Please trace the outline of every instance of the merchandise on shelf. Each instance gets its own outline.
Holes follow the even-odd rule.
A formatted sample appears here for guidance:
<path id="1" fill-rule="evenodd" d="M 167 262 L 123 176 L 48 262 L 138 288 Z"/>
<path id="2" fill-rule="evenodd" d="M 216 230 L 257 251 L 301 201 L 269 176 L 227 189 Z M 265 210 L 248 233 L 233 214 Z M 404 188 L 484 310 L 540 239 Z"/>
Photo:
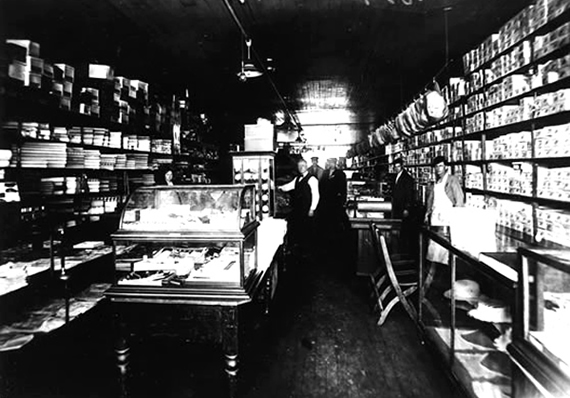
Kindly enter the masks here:
<path id="1" fill-rule="evenodd" d="M 570 167 L 547 168 L 539 166 L 537 169 L 537 196 L 540 198 L 544 198 L 570 202 Z"/>
<path id="2" fill-rule="evenodd" d="M 481 160 L 482 158 L 482 144 L 480 140 L 476 141 L 465 141 L 463 145 L 464 145 L 464 160 Z"/>
<path id="3" fill-rule="evenodd" d="M 484 195 L 473 194 L 468 192 L 465 197 L 465 205 L 471 207 L 480 209 L 484 209 L 487 207 L 487 203 Z"/>
<path id="4" fill-rule="evenodd" d="M 486 143 L 486 155 L 487 159 L 512 159 L 531 158 L 532 154 L 532 135 L 530 131 L 520 131 L 522 132 L 510 133 L 496 138 L 487 142 Z"/>
<path id="5" fill-rule="evenodd" d="M 465 187 L 475 189 L 483 189 L 483 173 L 480 166 L 466 165 L 465 168 Z"/>
<path id="6" fill-rule="evenodd" d="M 540 241 L 544 240 L 566 246 L 570 240 L 570 214 L 567 212 L 544 207 L 538 207 L 536 211 L 537 227 L 536 240 Z"/>
<path id="7" fill-rule="evenodd" d="M 535 131 L 535 157 L 540 158 L 563 157 L 570 156 L 570 123 L 545 127 Z"/>
<path id="8" fill-rule="evenodd" d="M 526 196 L 532 196 L 532 181 L 533 175 L 532 170 L 532 164 L 523 162 L 519 163 L 513 163 L 512 166 L 498 163 L 491 163 L 488 165 L 487 178 L 487 189 L 496 192 L 501 192 Z"/>
<path id="9" fill-rule="evenodd" d="M 494 204 L 490 207 L 495 207 L 499 214 L 497 224 L 528 236 L 532 236 L 534 230 L 532 213 L 533 213 L 532 205 L 530 204 L 510 200 L 494 199 Z"/>

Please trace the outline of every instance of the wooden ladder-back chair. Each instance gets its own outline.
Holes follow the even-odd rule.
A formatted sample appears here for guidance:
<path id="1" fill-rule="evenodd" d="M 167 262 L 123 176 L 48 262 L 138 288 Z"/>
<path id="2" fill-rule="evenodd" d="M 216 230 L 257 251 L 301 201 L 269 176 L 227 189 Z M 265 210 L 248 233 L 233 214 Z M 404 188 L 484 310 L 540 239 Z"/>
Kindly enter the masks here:
<path id="1" fill-rule="evenodd" d="M 402 303 L 405 310 L 414 321 L 417 320 L 417 312 L 408 300 L 408 297 L 418 289 L 418 274 L 416 261 L 403 255 L 396 255 L 393 260 L 389 254 L 385 236 L 382 235 L 380 229 L 375 224 L 371 223 L 370 226 L 371 230 L 372 242 L 378 257 L 379 267 L 375 273 L 370 275 L 372 289 L 375 302 L 374 309 L 378 308 L 380 312 L 377 324 L 382 325 L 386 320 L 391 310 L 398 302 Z"/>

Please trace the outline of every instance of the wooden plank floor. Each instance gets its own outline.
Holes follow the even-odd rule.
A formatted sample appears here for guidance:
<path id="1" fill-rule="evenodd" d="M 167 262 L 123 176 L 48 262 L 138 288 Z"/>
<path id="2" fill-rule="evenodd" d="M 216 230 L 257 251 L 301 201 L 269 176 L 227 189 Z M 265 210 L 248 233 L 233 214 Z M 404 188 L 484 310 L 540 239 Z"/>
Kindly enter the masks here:
<path id="1" fill-rule="evenodd" d="M 290 264 L 285 275 L 281 277 L 278 294 L 273 304 L 270 316 L 263 321 L 247 322 L 243 332 L 247 337 L 242 345 L 239 396 L 245 398 L 442 398 L 458 396 L 435 360 L 419 341 L 414 325 L 400 308 L 395 309 L 383 326 L 378 328 L 366 302 L 368 290 L 364 279 L 356 277 L 350 263 L 338 250 L 329 248 L 316 257 L 318 261 Z M 10 356 L 2 360 L 2 387 L 0 397 L 93 398 L 118 396 L 112 348 L 110 316 L 103 310 L 71 330 L 20 357 Z M 165 397 L 214 398 L 223 396 L 225 383 L 219 347 L 191 344 L 170 336 L 152 336 L 134 343 L 131 360 L 130 397 Z"/>

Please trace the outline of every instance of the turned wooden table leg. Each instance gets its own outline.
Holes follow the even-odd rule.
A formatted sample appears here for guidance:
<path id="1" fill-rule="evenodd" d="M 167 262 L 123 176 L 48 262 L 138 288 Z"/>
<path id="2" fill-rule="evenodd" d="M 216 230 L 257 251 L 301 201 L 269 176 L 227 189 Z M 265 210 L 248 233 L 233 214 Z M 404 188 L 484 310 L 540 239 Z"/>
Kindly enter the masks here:
<path id="1" fill-rule="evenodd" d="M 227 307 L 222 310 L 222 342 L 225 365 L 225 371 L 227 375 L 229 384 L 229 396 L 233 397 L 237 394 L 238 376 L 239 365 L 238 350 L 239 345 L 238 338 L 238 311 L 237 307 Z"/>
<path id="2" fill-rule="evenodd" d="M 127 330 L 127 326 L 118 313 L 114 314 L 115 320 L 115 340 L 114 347 L 116 363 L 118 373 L 119 395 L 121 397 L 128 397 L 127 381 L 129 364 L 130 348 L 127 337 L 128 335 Z"/>

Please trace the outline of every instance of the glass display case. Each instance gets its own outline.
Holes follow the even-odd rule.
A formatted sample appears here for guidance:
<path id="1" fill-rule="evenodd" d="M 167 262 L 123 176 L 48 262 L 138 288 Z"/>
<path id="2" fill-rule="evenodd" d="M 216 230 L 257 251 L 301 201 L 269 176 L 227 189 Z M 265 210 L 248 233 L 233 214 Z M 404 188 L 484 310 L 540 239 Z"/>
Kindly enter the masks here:
<path id="1" fill-rule="evenodd" d="M 545 396 L 564 397 L 570 396 L 570 346 L 567 341 L 567 334 L 570 327 L 570 250 L 552 249 L 537 249 L 519 248 L 520 264 L 518 283 L 518 296 L 513 343 L 510 350 L 519 371 L 514 384 L 516 396 L 531 397 L 541 397 Z"/>
<path id="2" fill-rule="evenodd" d="M 128 256 L 116 256 L 117 286 L 154 287 L 178 289 L 187 289 L 217 286 L 244 289 L 258 272 L 257 251 L 257 222 L 255 202 L 255 187 L 251 185 L 207 185 L 199 186 L 142 187 L 133 192 L 123 210 L 118 229 L 112 236 L 114 243 L 138 245 Z"/>
<path id="3" fill-rule="evenodd" d="M 483 259 L 482 254 L 471 253 L 456 245 L 444 232 L 422 227 L 420 242 L 420 285 L 418 299 L 419 325 L 425 340 L 442 361 L 458 383 L 465 396 L 476 398 L 511 396 L 511 363 L 506 348 L 510 340 L 513 322 L 512 312 L 516 282 L 516 272 L 505 272 L 504 269 L 513 270 L 516 266 L 516 254 L 511 247 L 518 243 L 510 241 L 499 247 L 498 253 L 487 253 L 487 257 L 498 257 L 495 263 Z M 436 243 L 441 249 L 441 256 L 435 256 Z"/>
<path id="4" fill-rule="evenodd" d="M 274 163 L 275 153 L 271 152 L 241 152 L 237 153 L 232 153 L 233 165 L 233 182 L 236 184 L 254 184 L 256 187 L 255 206 L 261 220 L 262 219 L 273 216 L 275 211 L 275 168 Z"/>

